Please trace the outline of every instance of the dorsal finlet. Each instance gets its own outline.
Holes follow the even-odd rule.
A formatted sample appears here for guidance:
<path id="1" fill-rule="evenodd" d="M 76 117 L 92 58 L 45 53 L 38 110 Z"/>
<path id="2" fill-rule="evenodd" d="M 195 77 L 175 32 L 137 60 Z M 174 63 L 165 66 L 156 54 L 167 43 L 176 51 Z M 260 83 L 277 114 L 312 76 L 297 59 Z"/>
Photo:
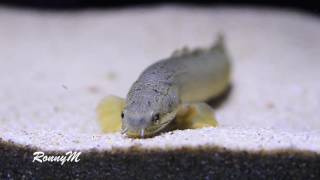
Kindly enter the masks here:
<path id="1" fill-rule="evenodd" d="M 222 33 L 218 33 L 217 38 L 217 39 L 213 45 L 209 48 L 196 48 L 191 50 L 186 46 L 185 45 L 182 49 L 178 49 L 173 52 L 171 56 L 172 57 L 180 57 L 190 55 L 195 55 L 200 53 L 203 52 L 214 50 L 224 51 L 225 47 L 224 42 L 224 35 Z"/>
<path id="2" fill-rule="evenodd" d="M 223 33 L 219 32 L 217 35 L 217 38 L 214 44 L 212 45 L 210 49 L 212 50 L 217 49 L 223 51 L 225 50 L 225 38 Z"/>
<path id="3" fill-rule="evenodd" d="M 182 49 L 178 49 L 173 52 L 171 56 L 172 57 L 180 57 L 184 55 L 191 53 L 190 52 L 189 48 L 186 46 L 185 45 Z"/>

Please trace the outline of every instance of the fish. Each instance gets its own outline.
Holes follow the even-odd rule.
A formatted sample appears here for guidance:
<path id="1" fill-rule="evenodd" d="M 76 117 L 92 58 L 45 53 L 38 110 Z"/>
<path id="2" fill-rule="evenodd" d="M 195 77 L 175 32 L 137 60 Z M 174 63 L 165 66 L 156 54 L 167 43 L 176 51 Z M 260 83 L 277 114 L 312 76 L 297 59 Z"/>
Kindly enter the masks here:
<path id="1" fill-rule="evenodd" d="M 191 50 L 186 47 L 175 51 L 167 58 L 158 61 L 145 69 L 131 87 L 125 99 L 120 97 L 110 96 L 104 99 L 98 107 L 98 118 L 104 128 L 104 132 L 120 132 L 130 137 L 142 138 L 155 136 L 165 129 L 182 128 L 191 128 L 214 127 L 218 124 L 212 108 L 204 102 L 222 94 L 226 90 L 230 83 L 231 77 L 231 63 L 224 41 L 224 36 L 220 34 L 214 44 L 207 48 L 196 48 Z M 111 107 L 116 110 L 110 111 Z"/>

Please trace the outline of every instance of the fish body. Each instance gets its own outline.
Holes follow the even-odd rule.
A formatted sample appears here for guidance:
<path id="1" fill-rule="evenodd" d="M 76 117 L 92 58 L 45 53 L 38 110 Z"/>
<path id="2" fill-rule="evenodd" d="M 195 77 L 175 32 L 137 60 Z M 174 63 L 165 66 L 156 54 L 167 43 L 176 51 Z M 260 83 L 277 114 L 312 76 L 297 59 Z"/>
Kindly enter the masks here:
<path id="1" fill-rule="evenodd" d="M 171 57 L 159 61 L 145 69 L 131 87 L 125 101 L 125 107 L 122 113 L 122 131 L 130 136 L 149 136 L 158 132 L 170 124 L 175 117 L 181 105 L 187 103 L 202 102 L 219 95 L 227 88 L 230 80 L 230 62 L 226 52 L 222 37 L 220 37 L 213 47 L 205 49 L 199 49 L 191 50 L 183 49 L 174 53 Z"/>

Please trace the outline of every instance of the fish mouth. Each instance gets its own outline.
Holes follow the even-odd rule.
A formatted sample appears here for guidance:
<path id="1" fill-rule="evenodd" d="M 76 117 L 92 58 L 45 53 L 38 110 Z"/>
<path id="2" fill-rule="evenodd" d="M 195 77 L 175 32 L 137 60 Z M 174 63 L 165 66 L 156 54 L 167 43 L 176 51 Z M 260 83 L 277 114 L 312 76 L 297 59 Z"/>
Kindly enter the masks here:
<path id="1" fill-rule="evenodd" d="M 136 138 L 141 138 L 150 137 L 158 133 L 168 125 L 172 120 L 170 120 L 157 125 L 153 125 L 149 127 L 142 129 L 141 129 L 134 131 L 126 129 L 122 130 L 121 134 L 125 134 L 129 137 Z"/>
<path id="2" fill-rule="evenodd" d="M 161 123 L 157 124 L 153 124 L 148 127 L 136 130 L 131 130 L 127 127 L 124 127 L 121 133 L 124 134 L 125 134 L 129 137 L 138 138 L 151 137 L 155 135 L 168 126 L 168 124 L 174 120 L 178 110 L 178 108 L 175 109 L 175 110 L 165 115 L 162 119 Z"/>

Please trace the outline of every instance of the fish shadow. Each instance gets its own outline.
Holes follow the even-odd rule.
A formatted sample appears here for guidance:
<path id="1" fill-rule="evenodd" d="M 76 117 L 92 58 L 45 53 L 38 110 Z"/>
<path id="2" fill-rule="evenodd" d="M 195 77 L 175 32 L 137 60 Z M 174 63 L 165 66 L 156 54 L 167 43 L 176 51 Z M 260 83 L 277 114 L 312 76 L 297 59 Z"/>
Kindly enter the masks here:
<path id="1" fill-rule="evenodd" d="M 230 99 L 230 94 L 231 94 L 233 89 L 233 85 L 231 84 L 229 84 L 225 91 L 224 91 L 219 95 L 216 97 L 210 99 L 205 102 L 212 107 L 212 108 L 217 109 L 223 105 L 227 100 L 229 97 Z"/>

